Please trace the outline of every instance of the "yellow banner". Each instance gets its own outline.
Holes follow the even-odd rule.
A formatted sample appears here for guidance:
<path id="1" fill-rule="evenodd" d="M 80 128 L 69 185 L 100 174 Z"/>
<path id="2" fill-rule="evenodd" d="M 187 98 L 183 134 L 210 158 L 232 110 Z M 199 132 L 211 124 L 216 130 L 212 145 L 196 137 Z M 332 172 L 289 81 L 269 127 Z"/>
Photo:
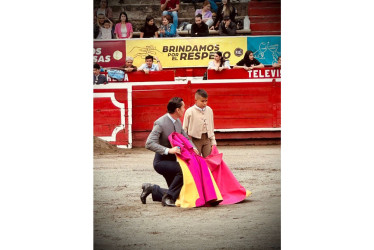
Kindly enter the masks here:
<path id="1" fill-rule="evenodd" d="M 215 52 L 219 51 L 222 52 L 224 58 L 229 61 L 231 66 L 235 65 L 238 61 L 242 59 L 247 47 L 247 37 L 201 37 L 197 38 L 188 37 L 184 38 L 168 38 L 146 39 L 130 39 L 126 41 L 126 56 L 130 56 L 134 58 L 134 65 L 139 67 L 141 64 L 145 63 L 145 57 L 148 55 L 157 56 L 160 60 L 163 68 L 197 67 L 207 67 L 209 62 L 213 59 Z"/>

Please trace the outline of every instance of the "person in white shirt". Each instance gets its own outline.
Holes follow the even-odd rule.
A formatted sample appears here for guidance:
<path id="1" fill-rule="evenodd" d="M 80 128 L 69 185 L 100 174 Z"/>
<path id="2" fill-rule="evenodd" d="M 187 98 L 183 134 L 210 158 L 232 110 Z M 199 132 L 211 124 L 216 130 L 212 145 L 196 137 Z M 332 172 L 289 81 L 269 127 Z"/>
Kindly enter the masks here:
<path id="1" fill-rule="evenodd" d="M 101 36 L 100 39 L 112 39 L 112 31 L 113 23 L 109 20 L 111 19 L 106 18 L 106 19 L 103 24 L 103 25 L 98 24 L 100 27 Z"/>
<path id="2" fill-rule="evenodd" d="M 150 55 L 149 55 L 145 57 L 145 63 L 141 65 L 138 69 L 138 71 L 144 71 L 147 75 L 149 72 L 150 71 L 160 71 L 162 70 L 162 66 L 160 60 L 156 57 L 154 57 Z M 157 62 L 157 64 L 153 64 L 153 62 L 154 58 Z"/>
<path id="3" fill-rule="evenodd" d="M 230 69 L 230 66 L 229 61 L 225 60 L 222 55 L 222 52 L 218 51 L 217 51 L 214 56 L 214 60 L 210 61 L 208 65 L 208 69 L 213 69 L 217 71 L 222 71 L 224 69 Z"/>

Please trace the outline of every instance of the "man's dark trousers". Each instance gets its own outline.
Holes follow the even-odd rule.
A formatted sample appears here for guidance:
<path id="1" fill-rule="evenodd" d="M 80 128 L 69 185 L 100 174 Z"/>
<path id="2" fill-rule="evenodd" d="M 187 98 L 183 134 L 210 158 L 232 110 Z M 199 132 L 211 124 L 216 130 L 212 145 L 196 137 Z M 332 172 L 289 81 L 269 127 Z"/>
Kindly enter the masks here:
<path id="1" fill-rule="evenodd" d="M 181 189 L 183 185 L 183 177 L 181 168 L 179 164 L 176 160 L 176 156 L 172 154 L 165 155 L 161 155 L 156 152 L 153 164 L 156 172 L 164 176 L 168 186 L 168 189 L 164 189 L 157 185 L 154 186 L 152 193 L 152 197 L 153 201 L 161 201 L 162 197 L 165 193 L 169 194 L 174 201 L 178 198 Z"/>

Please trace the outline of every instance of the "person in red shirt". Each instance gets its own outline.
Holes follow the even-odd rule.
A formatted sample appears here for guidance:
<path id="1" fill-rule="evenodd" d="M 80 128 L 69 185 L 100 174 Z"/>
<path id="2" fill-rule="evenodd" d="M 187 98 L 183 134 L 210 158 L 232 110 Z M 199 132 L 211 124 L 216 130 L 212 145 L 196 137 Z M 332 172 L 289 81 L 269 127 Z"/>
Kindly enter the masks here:
<path id="1" fill-rule="evenodd" d="M 175 27 L 178 27 L 178 18 L 179 2 L 181 1 L 177 0 L 162 0 L 160 1 L 161 5 L 162 16 L 169 15 L 173 17 L 173 23 Z"/>

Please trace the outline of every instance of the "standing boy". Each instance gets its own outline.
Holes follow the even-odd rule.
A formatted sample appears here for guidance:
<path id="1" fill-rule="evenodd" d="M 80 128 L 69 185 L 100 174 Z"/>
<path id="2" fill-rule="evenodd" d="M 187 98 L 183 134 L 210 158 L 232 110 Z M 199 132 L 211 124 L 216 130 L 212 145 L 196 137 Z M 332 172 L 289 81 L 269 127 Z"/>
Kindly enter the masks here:
<path id="1" fill-rule="evenodd" d="M 211 108 L 207 105 L 208 99 L 208 95 L 206 91 L 202 89 L 198 89 L 195 94 L 195 105 L 187 109 L 184 116 L 183 127 L 187 134 L 192 137 L 192 141 L 195 145 L 197 149 L 204 158 L 210 155 L 212 146 L 217 144 L 215 139 L 214 130 L 214 125 L 213 112 Z"/>

